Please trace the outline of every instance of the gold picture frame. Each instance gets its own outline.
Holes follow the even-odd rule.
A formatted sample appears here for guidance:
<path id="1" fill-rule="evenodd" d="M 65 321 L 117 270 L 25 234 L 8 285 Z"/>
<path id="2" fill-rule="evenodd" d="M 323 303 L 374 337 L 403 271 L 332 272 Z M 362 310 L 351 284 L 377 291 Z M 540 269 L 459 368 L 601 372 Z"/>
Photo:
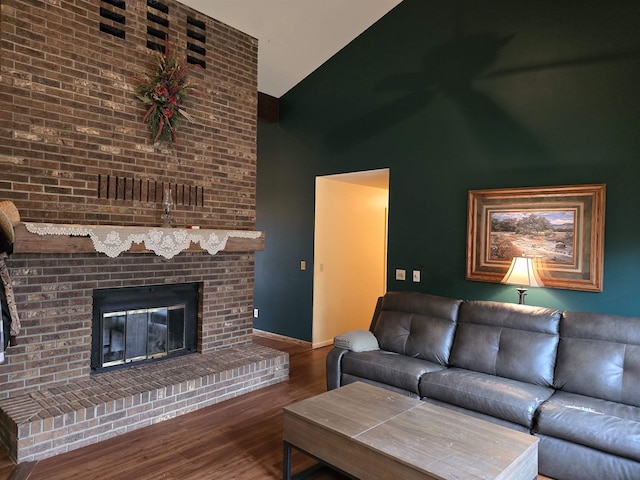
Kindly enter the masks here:
<path id="1" fill-rule="evenodd" d="M 605 198 L 606 189 L 605 184 L 569 186 L 472 190 L 468 193 L 467 248 L 466 280 L 500 283 L 514 256 L 522 255 L 533 256 L 540 267 L 539 274 L 545 287 L 601 292 L 603 288 Z"/>

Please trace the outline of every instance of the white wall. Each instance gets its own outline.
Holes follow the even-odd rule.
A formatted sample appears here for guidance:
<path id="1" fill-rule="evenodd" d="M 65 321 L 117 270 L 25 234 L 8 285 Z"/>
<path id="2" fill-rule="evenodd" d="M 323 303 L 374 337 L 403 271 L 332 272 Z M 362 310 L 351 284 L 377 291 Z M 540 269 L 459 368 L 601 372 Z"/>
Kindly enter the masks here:
<path id="1" fill-rule="evenodd" d="M 314 264 L 313 331 L 313 347 L 330 344 L 336 335 L 354 329 L 368 329 L 377 298 L 386 292 L 386 260 L 388 188 L 379 188 L 337 181 L 328 177 L 318 177 L 316 181 L 316 196 Z"/>

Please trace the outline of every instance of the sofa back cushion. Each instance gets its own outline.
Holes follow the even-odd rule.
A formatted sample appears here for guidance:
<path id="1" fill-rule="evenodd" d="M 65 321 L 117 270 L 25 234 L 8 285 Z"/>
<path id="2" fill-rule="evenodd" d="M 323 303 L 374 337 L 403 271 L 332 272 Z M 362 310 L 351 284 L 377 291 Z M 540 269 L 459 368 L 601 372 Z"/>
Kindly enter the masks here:
<path id="1" fill-rule="evenodd" d="M 377 338 L 381 349 L 394 352 L 444 365 L 448 363 L 459 307 L 461 300 L 454 299 L 414 292 L 388 292 L 383 298 L 372 325 L 373 332 Z"/>
<path id="2" fill-rule="evenodd" d="M 469 301 L 461 304 L 456 333 L 450 361 L 451 366 L 545 386 L 552 386 L 559 336 L 560 311 L 547 308 L 486 301 Z"/>
<path id="3" fill-rule="evenodd" d="M 561 390 L 640 407 L 640 318 L 608 315 L 592 313 L 564 312 L 560 330 L 561 336 L 557 361 L 555 387 Z"/>

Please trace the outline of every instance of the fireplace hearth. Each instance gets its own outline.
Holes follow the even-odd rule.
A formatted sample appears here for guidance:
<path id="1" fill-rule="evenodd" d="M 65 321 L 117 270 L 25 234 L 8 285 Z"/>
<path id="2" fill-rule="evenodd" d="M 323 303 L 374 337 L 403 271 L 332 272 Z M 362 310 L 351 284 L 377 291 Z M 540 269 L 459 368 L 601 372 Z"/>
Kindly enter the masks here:
<path id="1" fill-rule="evenodd" d="M 0 443 L 14 462 L 35 461 L 73 450 L 168 419 L 194 411 L 285 380 L 289 374 L 288 354 L 256 344 L 249 343 L 226 348 L 210 353 L 178 356 L 158 362 L 146 362 L 134 363 L 128 368 L 111 371 L 6 399 L 0 399 Z"/>
<path id="2" fill-rule="evenodd" d="M 185 283 L 148 286 L 99 289 L 93 291 L 93 308 L 91 370 L 95 373 L 139 362 L 147 362 L 195 352 L 197 343 L 197 326 L 200 283 Z"/>

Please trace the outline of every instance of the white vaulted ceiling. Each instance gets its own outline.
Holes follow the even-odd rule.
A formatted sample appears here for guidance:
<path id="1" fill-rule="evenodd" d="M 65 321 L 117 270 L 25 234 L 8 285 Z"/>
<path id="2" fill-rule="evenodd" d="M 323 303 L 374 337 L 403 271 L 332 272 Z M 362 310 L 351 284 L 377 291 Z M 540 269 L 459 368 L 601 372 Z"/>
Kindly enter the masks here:
<path id="1" fill-rule="evenodd" d="M 258 39 L 258 91 L 279 98 L 398 4 L 402 0 L 180 0 L 183 4 L 252 36 Z"/>

